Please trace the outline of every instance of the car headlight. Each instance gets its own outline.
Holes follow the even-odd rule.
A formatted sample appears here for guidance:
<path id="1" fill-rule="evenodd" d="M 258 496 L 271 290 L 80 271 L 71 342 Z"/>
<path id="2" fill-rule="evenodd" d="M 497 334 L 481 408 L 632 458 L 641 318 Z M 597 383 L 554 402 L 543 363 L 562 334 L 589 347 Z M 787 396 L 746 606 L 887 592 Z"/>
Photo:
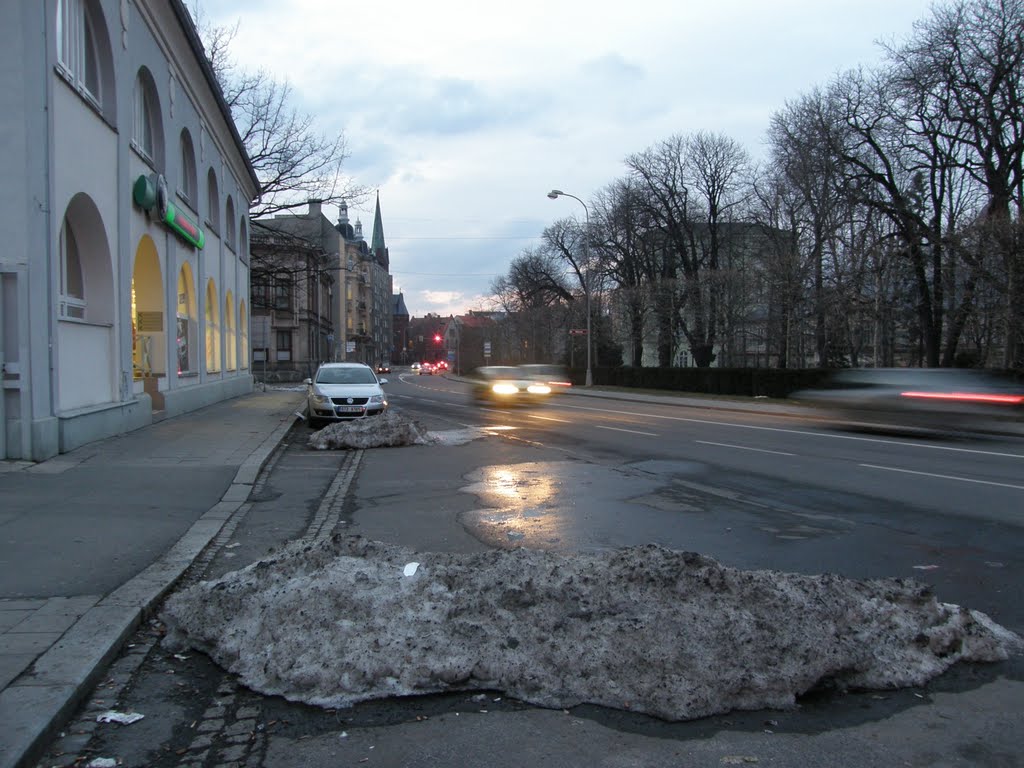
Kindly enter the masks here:
<path id="1" fill-rule="evenodd" d="M 536 383 L 528 386 L 528 392 L 535 394 L 544 394 L 542 395 L 550 394 L 551 390 L 549 386 L 545 384 Z"/>
<path id="2" fill-rule="evenodd" d="M 330 403 L 330 398 L 326 395 L 313 391 L 310 396 L 313 402 L 323 405 Z"/>
<path id="3" fill-rule="evenodd" d="M 368 400 L 368 405 L 380 405 L 384 404 L 384 395 L 371 395 Z"/>
<path id="4" fill-rule="evenodd" d="M 498 382 L 492 385 L 492 390 L 495 394 L 504 395 L 512 395 L 518 393 L 518 388 L 514 383 Z"/>

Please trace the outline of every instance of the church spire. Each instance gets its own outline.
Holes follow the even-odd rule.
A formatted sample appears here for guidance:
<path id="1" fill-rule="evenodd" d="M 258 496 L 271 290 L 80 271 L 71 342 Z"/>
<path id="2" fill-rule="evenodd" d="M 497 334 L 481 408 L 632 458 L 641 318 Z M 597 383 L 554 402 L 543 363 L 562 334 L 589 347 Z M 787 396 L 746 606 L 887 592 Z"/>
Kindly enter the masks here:
<path id="1" fill-rule="evenodd" d="M 380 264 L 386 268 L 390 267 L 389 266 L 388 250 L 385 244 L 380 207 L 379 194 L 379 189 L 376 195 L 376 207 L 370 249 L 374 256 Z"/>
<path id="2" fill-rule="evenodd" d="M 376 206 L 371 243 L 371 250 L 375 252 L 379 249 L 385 249 L 385 245 L 379 199 L 379 190 L 376 197 Z"/>

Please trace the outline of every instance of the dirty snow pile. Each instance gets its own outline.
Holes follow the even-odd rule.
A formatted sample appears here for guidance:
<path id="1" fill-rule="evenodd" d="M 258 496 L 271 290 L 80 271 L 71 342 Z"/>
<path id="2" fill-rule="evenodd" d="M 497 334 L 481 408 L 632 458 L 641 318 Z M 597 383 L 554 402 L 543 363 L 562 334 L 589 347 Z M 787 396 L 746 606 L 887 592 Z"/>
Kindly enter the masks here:
<path id="1" fill-rule="evenodd" d="M 428 431 L 422 425 L 393 409 L 389 409 L 381 415 L 330 424 L 322 429 L 313 433 L 308 440 L 308 447 L 317 450 L 352 449 L 362 449 L 380 447 L 391 447 L 418 444 L 426 444 L 433 441 Z"/>
<path id="2" fill-rule="evenodd" d="M 269 559 L 174 595 L 163 611 L 170 647 L 202 650 L 254 690 L 320 706 L 341 707 L 371 698 L 473 689 L 497 691 L 539 706 L 561 708 L 587 703 L 651 714 L 669 720 L 696 718 L 735 709 L 787 708 L 797 696 L 823 683 L 864 689 L 920 685 L 959 661 L 998 661 L 1021 648 L 1021 639 L 980 613 L 938 602 L 921 583 L 899 579 L 860 581 L 829 575 L 815 576 L 726 568 L 708 557 L 649 545 L 610 552 L 564 555 L 520 548 L 469 555 L 425 553 L 355 537 L 337 536 L 314 545 L 294 545 Z"/>

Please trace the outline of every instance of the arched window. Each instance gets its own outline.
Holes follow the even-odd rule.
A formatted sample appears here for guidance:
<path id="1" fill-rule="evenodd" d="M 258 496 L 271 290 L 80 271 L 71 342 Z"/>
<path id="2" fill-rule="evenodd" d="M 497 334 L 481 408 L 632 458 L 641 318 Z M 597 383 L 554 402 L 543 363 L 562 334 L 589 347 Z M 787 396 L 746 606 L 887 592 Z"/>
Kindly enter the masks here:
<path id="1" fill-rule="evenodd" d="M 55 236 L 57 243 L 54 266 L 59 290 L 59 317 L 54 348 L 58 357 L 56 369 L 58 409 L 67 411 L 116 399 L 119 366 L 115 362 L 114 345 L 115 296 L 111 252 L 103 218 L 93 199 L 83 192 L 71 198 L 60 221 L 61 225 Z M 82 376 L 83 370 L 89 370 L 89 376 Z"/>
<path id="2" fill-rule="evenodd" d="M 101 5 L 98 0 L 57 0 L 56 26 L 57 70 L 78 93 L 100 111 L 111 125 L 116 124 L 116 91 L 114 83 L 113 57 Z"/>
<path id="3" fill-rule="evenodd" d="M 196 167 L 194 146 L 188 129 L 183 129 L 180 136 L 181 152 L 181 178 L 179 190 L 179 195 L 195 209 L 198 209 Z"/>
<path id="4" fill-rule="evenodd" d="M 232 294 L 229 290 L 226 296 L 224 310 L 225 367 L 227 371 L 235 371 L 237 367 L 237 339 L 235 331 L 235 319 Z"/>
<path id="5" fill-rule="evenodd" d="M 239 302 L 239 348 L 238 352 L 239 366 L 243 371 L 249 369 L 249 357 L 251 353 L 249 347 L 248 318 L 244 299 Z"/>
<path id="6" fill-rule="evenodd" d="M 249 254 L 249 244 L 247 222 L 244 215 L 240 218 L 239 227 L 239 243 L 238 254 L 241 262 L 247 265 L 250 263 Z"/>
<path id="7" fill-rule="evenodd" d="M 162 124 L 158 96 L 153 78 L 147 69 L 141 68 L 136 79 L 134 97 L 132 147 L 159 171 L 164 167 L 163 145 L 164 147 Z"/>
<path id="8" fill-rule="evenodd" d="M 236 250 L 235 233 L 235 216 L 234 205 L 232 197 L 228 194 L 225 207 L 225 239 L 227 246 L 233 250 Z"/>
<path id="9" fill-rule="evenodd" d="M 186 262 L 179 272 L 177 284 L 178 303 L 176 309 L 176 340 L 178 375 L 184 376 L 194 375 L 196 371 L 197 339 L 196 305 L 192 272 L 190 265 Z"/>
<path id="10" fill-rule="evenodd" d="M 220 209 L 219 194 L 217 178 L 214 169 L 210 168 L 208 172 L 207 184 L 208 200 L 207 225 L 215 234 L 219 234 Z"/>
<path id="11" fill-rule="evenodd" d="M 60 314 L 61 318 L 85 319 L 86 304 L 80 252 L 73 227 L 65 216 L 59 238 L 60 264 Z"/>
<path id="12" fill-rule="evenodd" d="M 221 368 L 220 363 L 220 349 L 221 331 L 219 317 L 219 307 L 214 279 L 210 278 L 207 285 L 205 308 L 206 334 L 206 367 L 208 372 L 219 372 Z"/>

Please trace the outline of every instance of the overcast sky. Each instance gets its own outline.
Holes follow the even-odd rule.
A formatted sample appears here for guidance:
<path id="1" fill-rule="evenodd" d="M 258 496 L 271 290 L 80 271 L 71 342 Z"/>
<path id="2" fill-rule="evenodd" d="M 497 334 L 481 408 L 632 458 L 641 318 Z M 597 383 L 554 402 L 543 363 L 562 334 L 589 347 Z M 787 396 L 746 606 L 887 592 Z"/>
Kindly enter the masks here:
<path id="1" fill-rule="evenodd" d="M 546 193 L 555 187 L 588 201 L 599 190 L 625 174 L 623 159 L 674 135 L 706 130 L 741 141 L 755 159 L 764 156 L 763 142 L 771 113 L 843 70 L 879 62 L 878 41 L 902 40 L 930 12 L 931 0 L 639 0 L 611 3 L 601 0 L 524 0 L 500 4 L 477 0 L 380 0 L 375 3 L 327 3 L 317 0 L 197 0 L 206 20 L 218 26 L 240 24 L 231 54 L 244 69 L 264 68 L 293 87 L 297 107 L 316 116 L 319 131 L 345 134 L 351 154 L 344 167 L 354 182 L 378 192 L 396 292 L 402 291 L 412 316 L 457 314 L 491 306 L 489 284 L 557 218 L 584 217 L 583 206 L 569 198 L 547 199 Z M 373 196 L 349 210 L 351 219 L 361 218 L 367 240 L 372 232 Z M 338 210 L 327 207 L 326 214 L 335 221 Z"/>

